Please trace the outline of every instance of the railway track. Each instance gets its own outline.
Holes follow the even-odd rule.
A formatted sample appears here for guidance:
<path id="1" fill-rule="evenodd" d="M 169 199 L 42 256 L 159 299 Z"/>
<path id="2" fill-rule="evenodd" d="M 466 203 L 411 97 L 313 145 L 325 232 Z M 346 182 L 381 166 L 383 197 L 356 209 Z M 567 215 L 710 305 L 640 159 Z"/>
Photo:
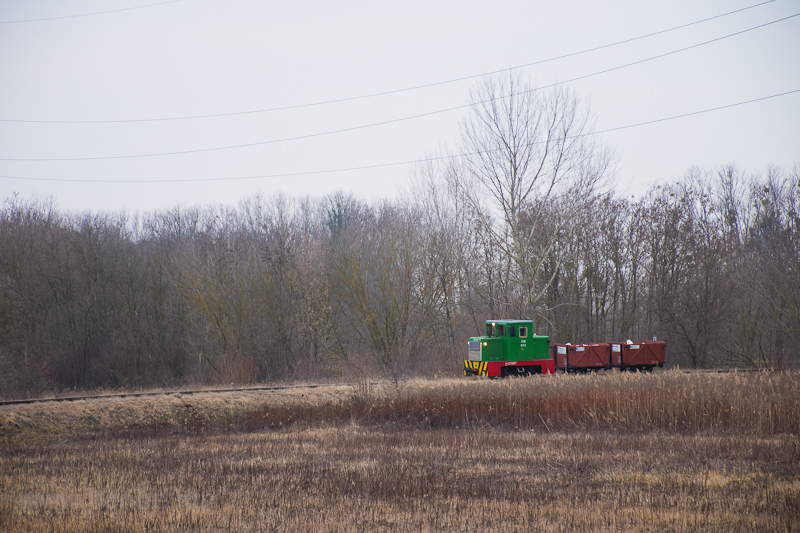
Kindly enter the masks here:
<path id="1" fill-rule="evenodd" d="M 192 389 L 169 391 L 125 392 L 118 393 L 75 395 L 70 396 L 0 400 L 0 406 L 7 405 L 78 401 L 82 400 L 158 396 L 183 395 L 188 395 L 206 393 L 249 392 L 258 391 L 273 391 L 304 388 L 309 389 L 325 386 L 324 384 L 307 384 L 303 385 L 272 385 L 239 387 L 208 389 Z"/>

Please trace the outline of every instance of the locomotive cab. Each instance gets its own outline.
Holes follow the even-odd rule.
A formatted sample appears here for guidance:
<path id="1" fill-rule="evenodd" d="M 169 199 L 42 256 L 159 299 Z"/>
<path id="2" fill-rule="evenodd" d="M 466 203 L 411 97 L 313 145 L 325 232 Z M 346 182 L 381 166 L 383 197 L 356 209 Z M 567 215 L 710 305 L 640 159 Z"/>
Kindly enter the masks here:
<path id="1" fill-rule="evenodd" d="M 485 325 L 485 336 L 470 338 L 468 356 L 465 362 L 464 374 L 468 376 L 475 375 L 494 377 L 502 377 L 510 375 L 524 375 L 550 373 L 554 373 L 554 363 L 550 356 L 549 337 L 534 335 L 532 321 L 520 320 L 488 320 Z"/>

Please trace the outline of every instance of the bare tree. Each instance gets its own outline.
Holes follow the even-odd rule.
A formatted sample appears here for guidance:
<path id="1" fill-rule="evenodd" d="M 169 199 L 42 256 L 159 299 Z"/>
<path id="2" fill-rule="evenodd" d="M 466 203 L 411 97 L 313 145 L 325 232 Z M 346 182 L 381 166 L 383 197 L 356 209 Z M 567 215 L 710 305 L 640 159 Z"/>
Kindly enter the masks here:
<path id="1" fill-rule="evenodd" d="M 484 220 L 482 228 L 493 246 L 509 260 L 506 280 L 511 286 L 505 297 L 514 299 L 513 306 L 518 314 L 532 316 L 555 275 L 555 269 L 545 278 L 545 265 L 570 226 L 566 224 L 585 204 L 603 184 L 609 174 L 612 156 L 592 135 L 592 119 L 588 109 L 573 92 L 563 88 L 540 91 L 516 75 L 486 78 L 471 95 L 472 113 L 462 124 L 461 148 L 463 155 L 461 171 L 454 176 L 465 184 L 459 189 L 464 192 L 466 204 Z M 569 198 L 555 218 L 549 211 L 558 198 Z M 556 257 L 557 262 L 563 261 L 563 257 Z"/>
<path id="2" fill-rule="evenodd" d="M 797 366 L 799 362 L 797 355 L 800 348 L 800 254 L 800 174 L 796 165 L 791 173 L 776 167 L 769 167 L 765 176 L 755 176 L 751 179 L 749 204 L 751 213 L 747 240 L 743 247 L 743 267 L 751 274 L 739 280 L 753 300 L 754 317 L 759 319 L 757 328 L 758 338 L 753 344 L 754 349 L 743 357 L 747 362 L 761 366 Z"/>

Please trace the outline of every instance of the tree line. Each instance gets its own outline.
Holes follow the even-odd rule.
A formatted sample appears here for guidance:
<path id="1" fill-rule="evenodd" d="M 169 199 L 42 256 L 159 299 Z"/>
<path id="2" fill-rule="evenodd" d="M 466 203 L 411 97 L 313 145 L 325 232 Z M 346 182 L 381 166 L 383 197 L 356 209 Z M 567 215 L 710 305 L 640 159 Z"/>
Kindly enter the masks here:
<path id="1" fill-rule="evenodd" d="M 553 342 L 586 342 L 659 339 L 668 342 L 668 364 L 699 368 L 720 366 L 796 368 L 800 363 L 800 166 L 747 173 L 731 164 L 715 169 L 691 169 L 677 181 L 656 185 L 638 199 L 617 194 L 605 185 L 612 175 L 613 153 L 591 137 L 591 115 L 570 91 L 533 92 L 516 78 L 487 80 L 475 91 L 473 114 L 464 120 L 458 156 L 433 158 L 415 170 L 409 191 L 393 199 L 369 202 L 344 191 L 317 198 L 247 197 L 236 206 L 181 207 L 144 214 L 63 212 L 51 201 L 7 197 L 0 212 L 0 389 L 6 395 L 36 394 L 47 389 L 137 387 L 348 377 L 381 373 L 393 377 L 460 373 L 468 337 L 480 334 L 489 318 L 529 318 Z"/>
<path id="2" fill-rule="evenodd" d="M 558 220 L 560 204 L 526 207 L 522 221 L 535 216 L 537 230 L 523 246 L 533 248 L 537 271 L 522 258 L 515 258 L 485 225 L 480 214 L 462 206 L 448 184 L 432 184 L 418 195 L 371 204 L 343 192 L 316 199 L 246 198 L 236 207 L 176 208 L 140 216 L 62 213 L 51 203 L 8 198 L 0 214 L 0 349 L 4 386 L 9 390 L 165 385 L 188 382 L 221 383 L 338 376 L 379 370 L 392 375 L 459 372 L 467 337 L 480 333 L 484 319 L 532 317 L 537 333 L 550 335 L 554 342 L 582 342 L 658 338 L 668 342 L 670 363 L 685 366 L 797 367 L 800 326 L 800 168 L 745 174 L 732 165 L 709 171 L 692 170 L 676 183 L 655 186 L 639 200 L 602 192 L 582 202 L 582 209 L 567 221 Z M 530 284 L 540 296 L 532 303 Z"/>

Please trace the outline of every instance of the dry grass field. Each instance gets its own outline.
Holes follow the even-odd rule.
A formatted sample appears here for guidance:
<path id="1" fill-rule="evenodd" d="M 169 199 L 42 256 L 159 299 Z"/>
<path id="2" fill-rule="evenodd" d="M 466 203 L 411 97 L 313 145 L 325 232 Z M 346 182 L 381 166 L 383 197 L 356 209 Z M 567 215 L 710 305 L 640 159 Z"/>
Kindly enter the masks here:
<path id="1" fill-rule="evenodd" d="M 800 374 L 791 373 L 687 374 L 674 371 L 650 374 L 557 375 L 495 381 L 464 379 L 413 382 L 379 386 L 366 383 L 284 391 L 104 399 L 0 407 L 0 531 L 773 531 L 800 531 Z"/>

